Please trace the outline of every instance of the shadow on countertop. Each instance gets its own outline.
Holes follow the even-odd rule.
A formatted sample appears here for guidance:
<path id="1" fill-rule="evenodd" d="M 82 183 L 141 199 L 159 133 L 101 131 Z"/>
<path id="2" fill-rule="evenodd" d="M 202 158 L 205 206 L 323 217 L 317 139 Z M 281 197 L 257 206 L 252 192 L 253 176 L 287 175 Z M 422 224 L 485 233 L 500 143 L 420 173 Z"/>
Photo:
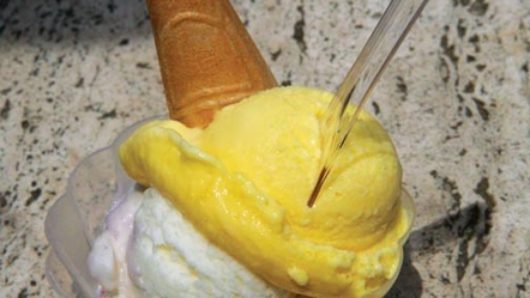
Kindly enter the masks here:
<path id="1" fill-rule="evenodd" d="M 128 44 L 130 38 L 141 36 L 149 36 L 151 32 L 147 10 L 144 0 L 0 0 L 0 47 L 6 47 L 15 46 L 19 43 L 39 46 L 44 45 L 69 45 L 81 42 L 114 42 L 120 45 Z"/>
<path id="2" fill-rule="evenodd" d="M 402 297 L 421 297 L 423 290 L 423 284 L 421 276 L 413 264 L 412 260 L 416 258 L 428 258 L 442 250 L 458 250 L 458 256 L 456 260 L 447 265 L 453 266 L 456 273 L 457 282 L 461 281 L 466 273 L 470 260 L 482 253 L 488 245 L 488 236 L 492 226 L 491 217 L 494 208 L 494 204 L 489 204 L 482 202 L 477 202 L 461 209 L 455 209 L 442 218 L 412 232 L 406 245 L 404 251 L 404 261 L 400 274 L 393 287 L 385 297 L 389 298 Z M 474 252 L 468 253 L 468 245 L 473 242 Z M 439 277 L 443 282 L 444 277 Z"/>
<path id="3" fill-rule="evenodd" d="M 423 289 L 421 276 L 412 263 L 410 255 L 411 253 L 409 244 L 406 244 L 404 251 L 404 258 L 402 268 L 400 273 L 394 285 L 389 292 L 385 297 L 387 298 L 402 297 L 421 297 Z"/>

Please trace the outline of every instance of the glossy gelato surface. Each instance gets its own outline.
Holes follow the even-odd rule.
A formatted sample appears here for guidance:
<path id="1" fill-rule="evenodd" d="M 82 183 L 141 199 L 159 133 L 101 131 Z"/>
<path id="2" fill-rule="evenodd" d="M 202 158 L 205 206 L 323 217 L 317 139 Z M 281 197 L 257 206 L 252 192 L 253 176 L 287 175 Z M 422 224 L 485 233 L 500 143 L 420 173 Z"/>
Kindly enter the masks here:
<path id="1" fill-rule="evenodd" d="M 154 121 L 142 127 L 125 142 L 120 151 L 121 160 L 128 174 L 139 183 L 156 188 L 167 198 L 210 240 L 263 279 L 283 289 L 312 296 L 332 296 L 359 297 L 384 291 L 395 276 L 402 261 L 402 238 L 408 231 L 412 222 L 411 213 L 403 207 L 400 200 L 401 168 L 391 141 L 381 126 L 367 114 L 363 113 L 353 131 L 354 142 L 346 144 L 346 153 L 340 157 L 340 163 L 313 209 L 306 206 L 306 202 L 318 175 L 321 141 L 319 123 L 331 94 L 310 88 L 290 87 L 274 89 L 259 93 L 222 110 L 205 130 L 189 129 L 175 121 Z"/>

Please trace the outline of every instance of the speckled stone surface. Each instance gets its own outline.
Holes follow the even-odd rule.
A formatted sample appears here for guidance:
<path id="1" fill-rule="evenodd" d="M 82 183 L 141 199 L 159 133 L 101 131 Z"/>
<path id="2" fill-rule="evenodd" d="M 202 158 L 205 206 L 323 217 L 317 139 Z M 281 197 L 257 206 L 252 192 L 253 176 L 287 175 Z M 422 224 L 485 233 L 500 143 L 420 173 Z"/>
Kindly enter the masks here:
<path id="1" fill-rule="evenodd" d="M 526 0 L 489 1 L 485 0 L 432 0 L 384 75 L 367 108 L 376 115 L 393 136 L 403 164 L 405 185 L 416 201 L 417 220 L 407 247 L 407 258 L 402 273 L 388 297 L 530 297 L 530 58 L 530 2 Z M 162 86 L 148 18 L 143 1 L 107 0 L 1 0 L 0 5 L 0 216 L 0 297 L 54 296 L 44 276 L 44 262 L 49 249 L 43 230 L 43 221 L 48 209 L 65 189 L 66 179 L 80 159 L 96 149 L 108 145 L 120 130 L 138 120 L 165 112 Z M 331 90 L 339 83 L 382 13 L 387 1 L 237 0 L 234 4 L 279 81 L 283 84 L 311 85 Z"/>

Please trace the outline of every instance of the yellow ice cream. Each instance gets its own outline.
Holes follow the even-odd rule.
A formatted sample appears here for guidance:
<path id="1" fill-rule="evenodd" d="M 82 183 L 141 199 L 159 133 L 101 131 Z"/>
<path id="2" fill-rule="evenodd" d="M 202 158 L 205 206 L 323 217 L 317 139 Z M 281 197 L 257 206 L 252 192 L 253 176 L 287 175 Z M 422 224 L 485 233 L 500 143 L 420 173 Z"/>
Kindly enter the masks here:
<path id="1" fill-rule="evenodd" d="M 139 183 L 156 188 L 167 198 L 209 239 L 259 276 L 279 287 L 298 293 L 316 297 L 359 297 L 377 295 L 385 292 L 399 269 L 402 259 L 402 240 L 410 228 L 412 220 L 411 210 L 401 200 L 401 169 L 391 140 L 378 122 L 366 113 L 362 113 L 343 155 L 339 157 L 341 165 L 332 174 L 313 208 L 307 207 L 307 201 L 318 176 L 321 153 L 321 119 L 332 94 L 323 91 L 300 87 L 274 88 L 260 93 L 219 111 L 214 121 L 204 130 L 188 128 L 175 121 L 154 121 L 138 129 L 122 146 L 120 152 L 121 161 L 128 174 Z"/>

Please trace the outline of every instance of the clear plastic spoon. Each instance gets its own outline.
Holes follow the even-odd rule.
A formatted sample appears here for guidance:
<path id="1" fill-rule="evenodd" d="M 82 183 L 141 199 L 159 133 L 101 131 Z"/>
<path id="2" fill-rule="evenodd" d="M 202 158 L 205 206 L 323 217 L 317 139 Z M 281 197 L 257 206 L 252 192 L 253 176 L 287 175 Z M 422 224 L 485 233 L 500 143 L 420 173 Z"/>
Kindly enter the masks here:
<path id="1" fill-rule="evenodd" d="M 326 112 L 322 134 L 324 138 L 320 173 L 317 182 L 307 203 L 309 207 L 313 206 L 326 180 L 333 168 L 342 147 L 348 139 L 351 130 L 363 106 L 369 97 L 370 93 L 396 51 L 429 0 L 392 0 L 351 68 L 337 91 Z M 348 104 L 358 102 L 356 109 L 353 113 L 345 113 Z"/>

